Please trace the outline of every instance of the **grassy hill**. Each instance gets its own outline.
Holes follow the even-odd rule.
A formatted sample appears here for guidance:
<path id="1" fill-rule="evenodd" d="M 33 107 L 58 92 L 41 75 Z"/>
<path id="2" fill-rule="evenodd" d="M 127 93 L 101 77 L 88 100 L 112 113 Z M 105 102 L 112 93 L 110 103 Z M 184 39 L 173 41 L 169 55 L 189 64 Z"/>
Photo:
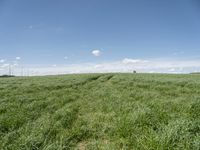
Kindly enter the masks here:
<path id="1" fill-rule="evenodd" d="M 46 150 L 78 149 L 82 150 L 87 149 L 110 149 L 114 150 L 121 149 L 171 149 L 193 149 L 200 150 L 200 75 L 175 75 L 153 74 L 83 74 L 81 75 L 49 76 L 43 77 L 24 77 L 0 78 L 0 149 L 5 150 L 35 150 L 39 149 Z"/>

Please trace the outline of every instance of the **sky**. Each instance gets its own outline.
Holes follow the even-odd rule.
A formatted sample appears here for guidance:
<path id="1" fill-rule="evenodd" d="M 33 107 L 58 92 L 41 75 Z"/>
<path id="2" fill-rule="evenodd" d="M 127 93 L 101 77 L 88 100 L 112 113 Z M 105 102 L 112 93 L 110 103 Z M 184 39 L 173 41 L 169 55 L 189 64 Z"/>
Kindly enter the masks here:
<path id="1" fill-rule="evenodd" d="M 33 75 L 73 73 L 92 72 L 129 72 L 136 69 L 140 72 L 151 72 L 182 73 L 200 71 L 200 0 L 102 0 L 0 0 L 0 74 L 4 74 L 8 72 L 9 66 L 15 70 L 15 74 L 20 74 L 22 68 L 28 72 Z"/>

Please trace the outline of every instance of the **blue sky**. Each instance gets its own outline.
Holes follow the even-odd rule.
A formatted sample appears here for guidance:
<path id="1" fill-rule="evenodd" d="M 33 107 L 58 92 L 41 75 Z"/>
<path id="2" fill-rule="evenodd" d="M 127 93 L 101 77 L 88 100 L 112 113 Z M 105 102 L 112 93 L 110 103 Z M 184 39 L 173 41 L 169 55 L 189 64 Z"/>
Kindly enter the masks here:
<path id="1" fill-rule="evenodd" d="M 126 58 L 133 59 L 176 59 L 198 60 L 200 56 L 200 2 L 197 0 L 108 0 L 0 0 L 0 59 L 10 61 L 20 56 L 20 63 L 36 65 L 37 64 L 50 65 L 54 64 L 61 65 L 92 63 L 115 62 Z M 96 56 L 92 54 L 92 50 L 99 50 L 102 55 Z M 63 59 L 66 55 L 69 59 Z"/>

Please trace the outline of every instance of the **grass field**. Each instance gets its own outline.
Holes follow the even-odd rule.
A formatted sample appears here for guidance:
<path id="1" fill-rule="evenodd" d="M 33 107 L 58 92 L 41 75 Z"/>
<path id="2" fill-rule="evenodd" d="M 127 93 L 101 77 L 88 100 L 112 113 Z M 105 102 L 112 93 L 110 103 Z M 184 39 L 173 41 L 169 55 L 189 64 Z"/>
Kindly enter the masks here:
<path id="1" fill-rule="evenodd" d="M 83 74 L 81 75 L 49 76 L 43 77 L 24 77 L 0 78 L 0 150 L 49 150 L 78 149 L 82 150 L 109 149 L 113 150 L 126 149 L 152 150 L 157 149 L 177 149 L 200 150 L 200 75 L 184 75 L 150 74 Z"/>

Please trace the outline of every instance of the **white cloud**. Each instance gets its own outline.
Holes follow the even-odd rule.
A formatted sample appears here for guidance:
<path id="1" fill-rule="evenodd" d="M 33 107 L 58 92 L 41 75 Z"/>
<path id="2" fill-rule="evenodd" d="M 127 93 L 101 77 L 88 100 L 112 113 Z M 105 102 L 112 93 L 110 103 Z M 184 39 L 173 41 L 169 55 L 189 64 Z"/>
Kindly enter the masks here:
<path id="1" fill-rule="evenodd" d="M 163 60 L 159 59 L 152 59 L 148 60 L 144 59 L 138 59 L 124 58 L 124 59 L 116 61 L 100 63 L 88 63 L 76 64 L 62 65 L 58 65 L 40 66 L 42 65 L 36 66 L 28 66 L 22 65 L 24 66 L 24 70 L 29 70 L 32 76 L 33 75 L 50 75 L 61 74 L 82 73 L 97 73 L 118 72 L 133 72 L 134 69 L 138 72 L 157 73 L 182 73 L 199 72 L 200 70 L 200 60 L 175 60 L 167 59 Z M 21 71 L 21 67 L 16 67 L 15 69 L 15 73 L 16 75 L 20 75 Z M 4 69 L 5 74 L 7 70 L 8 69 L 4 68 L 9 66 L 9 64 L 2 64 L 4 65 L 0 65 L 0 67 Z M 0 72 L 1 73 L 3 73 L 3 71 Z"/>
<path id="2" fill-rule="evenodd" d="M 99 50 L 93 50 L 92 53 L 93 55 L 98 57 L 99 56 L 101 55 L 101 51 Z"/>
<path id="3" fill-rule="evenodd" d="M 103 66 L 101 64 L 97 65 L 99 64 L 95 65 L 94 66 L 95 70 L 97 68 L 102 68 Z"/>
<path id="4" fill-rule="evenodd" d="M 16 60 L 20 60 L 22 58 L 20 57 L 16 57 Z"/>
<path id="5" fill-rule="evenodd" d="M 32 29 L 33 29 L 33 26 L 31 25 L 27 28 Z"/>
<path id="6" fill-rule="evenodd" d="M 5 59 L 0 59 L 0 63 L 4 63 L 5 61 Z"/>
<path id="7" fill-rule="evenodd" d="M 9 64 L 4 64 L 0 65 L 1 68 L 4 68 L 9 66 Z"/>
<path id="8" fill-rule="evenodd" d="M 15 67 L 18 66 L 18 65 L 19 64 L 15 63 L 11 66 Z"/>
<path id="9" fill-rule="evenodd" d="M 142 63 L 146 63 L 149 61 L 146 60 L 136 59 L 124 58 L 122 61 L 122 63 L 127 64 L 135 64 Z"/>
<path id="10" fill-rule="evenodd" d="M 177 70 L 175 68 L 171 68 L 167 71 L 173 72 Z"/>
<path id="11" fill-rule="evenodd" d="M 181 55 L 185 53 L 184 51 L 175 51 L 173 54 L 174 56 L 179 55 Z"/>
<path id="12" fill-rule="evenodd" d="M 68 58 L 69 57 L 65 56 L 64 59 L 67 60 Z"/>

